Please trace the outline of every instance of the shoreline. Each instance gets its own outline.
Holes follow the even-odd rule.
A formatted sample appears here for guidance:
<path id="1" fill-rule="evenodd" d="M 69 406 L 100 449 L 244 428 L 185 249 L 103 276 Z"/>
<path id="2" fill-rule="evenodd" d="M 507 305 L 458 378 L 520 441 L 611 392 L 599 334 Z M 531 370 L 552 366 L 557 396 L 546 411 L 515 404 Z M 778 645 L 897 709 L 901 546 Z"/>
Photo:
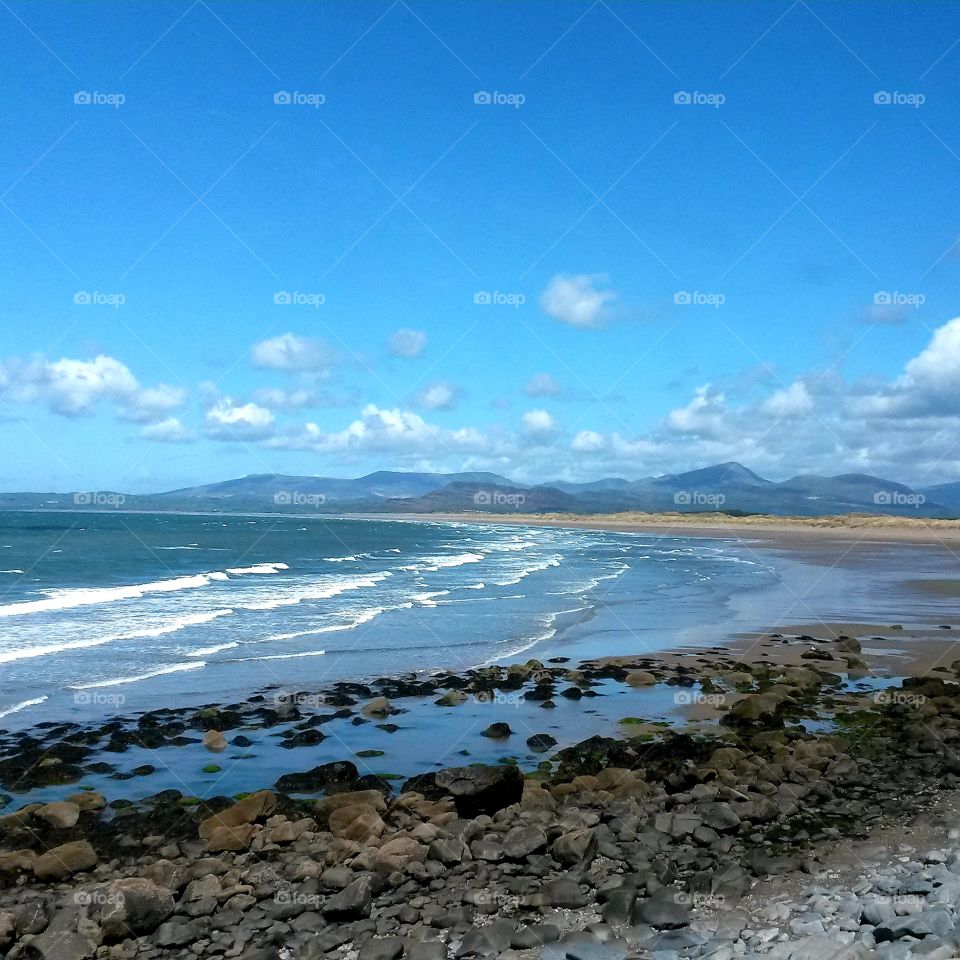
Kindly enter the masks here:
<path id="1" fill-rule="evenodd" d="M 941 543 L 960 539 L 960 520 L 926 520 L 884 516 L 848 515 L 819 518 L 791 518 L 766 515 L 747 518 L 719 518 L 706 521 L 703 515 L 675 514 L 621 514 L 595 515 L 501 514 L 465 512 L 458 513 L 378 514 L 368 517 L 386 520 L 493 524 L 597 530 L 626 533 L 647 533 L 675 537 L 754 539 L 778 541 L 784 546 L 831 540 L 857 540 L 870 542 L 911 543 Z M 363 515 L 347 514 L 340 519 L 364 519 Z"/>

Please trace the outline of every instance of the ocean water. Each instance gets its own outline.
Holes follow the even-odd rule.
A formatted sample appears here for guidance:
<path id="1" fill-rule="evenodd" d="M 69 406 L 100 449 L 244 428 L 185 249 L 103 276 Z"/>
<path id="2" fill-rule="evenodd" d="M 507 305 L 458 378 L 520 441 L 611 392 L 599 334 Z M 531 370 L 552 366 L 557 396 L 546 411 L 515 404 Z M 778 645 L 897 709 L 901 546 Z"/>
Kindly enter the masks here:
<path id="1" fill-rule="evenodd" d="M 775 584 L 778 575 L 772 566 L 736 542 L 499 525 L 307 517 L 13 512 L 0 515 L 0 727 L 12 729 L 47 720 L 83 720 L 159 707 L 239 699 L 270 685 L 293 690 L 316 688 L 333 681 L 466 667 L 538 656 L 634 653 L 715 638 L 730 598 Z"/>

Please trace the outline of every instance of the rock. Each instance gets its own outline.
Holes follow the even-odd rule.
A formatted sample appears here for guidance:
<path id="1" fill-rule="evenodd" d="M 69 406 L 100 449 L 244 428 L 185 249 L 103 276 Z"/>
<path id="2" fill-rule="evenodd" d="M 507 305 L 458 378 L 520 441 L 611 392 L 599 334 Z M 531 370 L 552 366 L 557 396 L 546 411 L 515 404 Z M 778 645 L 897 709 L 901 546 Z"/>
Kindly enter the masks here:
<path id="1" fill-rule="evenodd" d="M 727 802 L 709 802 L 698 807 L 698 812 L 701 820 L 704 825 L 719 832 L 734 830 L 740 826 L 741 819 Z"/>
<path id="2" fill-rule="evenodd" d="M 484 814 L 492 814 L 505 807 L 520 801 L 523 793 L 523 779 L 519 770 L 511 765 L 449 768 L 438 771 L 435 775 L 436 786 L 453 797 L 459 816 L 469 818 Z"/>
<path id="3" fill-rule="evenodd" d="M 189 945 L 198 938 L 191 922 L 178 917 L 171 921 L 162 924 L 157 930 L 154 937 L 155 941 L 162 947 L 180 947 Z"/>
<path id="4" fill-rule="evenodd" d="M 384 719 L 394 711 L 390 702 L 386 697 L 378 697 L 371 700 L 361 709 L 361 713 L 365 716 L 376 719 Z"/>
<path id="5" fill-rule="evenodd" d="M 203 745 L 208 751 L 218 753 L 226 750 L 228 743 L 225 737 L 220 731 L 214 730 L 208 730 L 203 737 Z"/>
<path id="6" fill-rule="evenodd" d="M 209 839 L 213 831 L 221 827 L 234 828 L 248 825 L 271 814 L 276 806 L 277 798 L 271 791 L 263 790 L 250 795 L 227 809 L 202 821 L 199 828 L 199 836 L 203 839 Z"/>
<path id="7" fill-rule="evenodd" d="M 597 848 L 597 837 L 591 829 L 582 828 L 565 833 L 555 840 L 551 848 L 553 855 L 564 864 L 570 865 L 592 860 L 596 854 Z"/>
<path id="8" fill-rule="evenodd" d="M 427 856 L 428 848 L 411 837 L 400 835 L 396 835 L 389 840 L 380 847 L 376 856 L 375 865 L 379 871 L 389 873 L 403 870 L 411 863 L 423 863 Z"/>
<path id="9" fill-rule="evenodd" d="M 450 690 L 435 701 L 435 704 L 442 707 L 455 707 L 467 701 L 468 695 L 461 690 Z"/>
<path id="10" fill-rule="evenodd" d="M 382 938 L 375 938 L 366 941 L 359 949 L 357 960 L 398 960 L 404 953 L 405 942 L 401 937 L 389 936 Z"/>
<path id="11" fill-rule="evenodd" d="M 37 855 L 34 851 L 27 849 L 13 851 L 9 853 L 0 853 L 0 873 L 14 873 L 31 870 Z"/>
<path id="12" fill-rule="evenodd" d="M 541 893 L 547 905 L 560 908 L 575 909 L 585 906 L 587 902 L 587 898 L 576 881 L 570 878 L 565 877 L 550 881 L 543 886 Z"/>
<path id="13" fill-rule="evenodd" d="M 89 790 L 91 791 L 83 790 L 68 796 L 67 800 L 77 806 L 81 812 L 90 811 L 99 811 L 105 809 L 107 802 L 105 797 L 100 792 Z"/>
<path id="14" fill-rule="evenodd" d="M 146 879 L 132 878 L 114 881 L 106 889 L 105 901 L 100 907 L 99 924 L 106 942 L 116 942 L 131 936 L 135 937 L 151 933 L 173 913 L 175 904 L 171 893 Z"/>
<path id="15" fill-rule="evenodd" d="M 2 910 L 0 913 L 0 950 L 6 950 L 14 940 L 16 935 L 16 917 L 11 911 Z"/>
<path id="16" fill-rule="evenodd" d="M 74 802 L 60 801 L 42 805 L 33 815 L 43 820 L 56 829 L 67 829 L 75 826 L 79 819 L 80 809 Z"/>
<path id="17" fill-rule="evenodd" d="M 35 859 L 32 864 L 33 873 L 39 879 L 62 879 L 74 873 L 92 869 L 98 863 L 98 857 L 90 843 L 84 840 L 67 843 L 53 848 Z"/>
<path id="18" fill-rule="evenodd" d="M 248 848 L 253 838 L 255 830 L 254 825 L 246 824 L 234 827 L 226 826 L 217 826 L 207 830 L 207 848 L 209 852 L 240 851 Z"/>
<path id="19" fill-rule="evenodd" d="M 327 919 L 333 921 L 348 921 L 364 918 L 370 916 L 374 887 L 372 874 L 362 874 L 350 883 L 341 891 L 330 898 L 322 908 L 322 912 Z"/>
<path id="20" fill-rule="evenodd" d="M 359 807 L 370 808 L 379 813 L 386 813 L 386 804 L 382 794 L 375 790 L 364 790 L 336 793 L 318 800 L 313 807 L 314 816 L 320 828 L 326 828 L 333 813 L 338 810 L 345 807 Z"/>
<path id="21" fill-rule="evenodd" d="M 647 686 L 656 684 L 658 681 L 655 675 L 649 672 L 643 671 L 632 671 L 625 676 L 624 682 L 632 686 Z"/>
<path id="22" fill-rule="evenodd" d="M 428 858 L 449 866 L 460 863 L 466 855 L 469 860 L 467 846 L 461 839 L 454 837 L 440 837 L 436 838 L 428 847 Z"/>
<path id="23" fill-rule="evenodd" d="M 560 928 L 550 922 L 541 924 L 532 924 L 517 931 L 512 938 L 511 945 L 515 950 L 531 949 L 549 943 L 556 942 L 560 937 Z"/>
<path id="24" fill-rule="evenodd" d="M 475 927 L 466 933 L 456 956 L 497 956 L 510 947 L 513 934 L 517 923 L 506 918 L 501 917 L 493 920 L 490 924 L 482 927 Z"/>
<path id="25" fill-rule="evenodd" d="M 342 805 L 330 813 L 328 820 L 328 828 L 335 836 L 365 844 L 382 835 L 386 828 L 386 824 L 373 806 L 366 804 Z"/>
<path id="26" fill-rule="evenodd" d="M 284 793 L 301 793 L 306 794 L 317 793 L 332 787 L 346 787 L 359 779 L 359 773 L 355 765 L 349 761 L 337 761 L 318 766 L 306 772 L 282 775 L 275 783 L 275 788 Z"/>
<path id="27" fill-rule="evenodd" d="M 513 859 L 522 859 L 546 848 L 548 841 L 546 834 L 539 828 L 535 826 L 521 824 L 509 830 L 503 839 L 503 845 L 507 857 Z"/>
<path id="28" fill-rule="evenodd" d="M 529 737 L 526 742 L 528 747 L 532 752 L 539 753 L 545 752 L 557 744 L 557 740 L 551 735 L 544 733 L 536 734 Z"/>
<path id="29" fill-rule="evenodd" d="M 511 736 L 513 732 L 508 723 L 504 722 L 494 722 L 483 731 L 481 735 L 492 739 L 505 739 Z"/>
<path id="30" fill-rule="evenodd" d="M 689 897 L 672 888 L 664 888 L 652 897 L 638 902 L 634 911 L 635 921 L 648 924 L 658 929 L 673 929 L 689 924 L 691 908 Z"/>
<path id="31" fill-rule="evenodd" d="M 413 942 L 408 945 L 406 949 L 404 960 L 446 960 L 447 956 L 447 950 L 446 945 L 443 941 L 431 940 L 432 941 Z"/>

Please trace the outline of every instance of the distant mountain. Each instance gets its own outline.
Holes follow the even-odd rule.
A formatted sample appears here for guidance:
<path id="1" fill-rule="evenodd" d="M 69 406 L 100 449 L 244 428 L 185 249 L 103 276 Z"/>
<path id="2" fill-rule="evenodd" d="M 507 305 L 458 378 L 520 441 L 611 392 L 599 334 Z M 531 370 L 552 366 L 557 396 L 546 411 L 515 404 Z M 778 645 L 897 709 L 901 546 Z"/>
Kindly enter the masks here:
<path id="1" fill-rule="evenodd" d="M 0 509 L 70 510 L 79 508 L 298 513 L 308 512 L 351 513 L 420 513 L 511 512 L 592 514 L 626 511 L 659 512 L 715 512 L 815 516 L 854 512 L 952 518 L 960 516 L 960 481 L 919 489 L 868 474 L 845 474 L 834 476 L 801 475 L 782 482 L 769 481 L 735 461 L 690 471 L 635 480 L 613 477 L 579 483 L 565 481 L 530 485 L 488 472 L 443 473 L 380 471 L 354 479 L 262 474 L 148 495 L 113 493 L 0 493 Z"/>
<path id="2" fill-rule="evenodd" d="M 263 474 L 190 488 L 185 488 L 158 494 L 160 498 L 175 500 L 194 498 L 222 500 L 271 500 L 278 496 L 282 500 L 285 494 L 323 497 L 327 502 L 418 497 L 451 483 L 468 482 L 491 485 L 516 486 L 509 480 L 495 474 L 482 472 L 462 473 L 412 473 L 379 471 L 356 479 L 290 476 L 277 474 Z"/>

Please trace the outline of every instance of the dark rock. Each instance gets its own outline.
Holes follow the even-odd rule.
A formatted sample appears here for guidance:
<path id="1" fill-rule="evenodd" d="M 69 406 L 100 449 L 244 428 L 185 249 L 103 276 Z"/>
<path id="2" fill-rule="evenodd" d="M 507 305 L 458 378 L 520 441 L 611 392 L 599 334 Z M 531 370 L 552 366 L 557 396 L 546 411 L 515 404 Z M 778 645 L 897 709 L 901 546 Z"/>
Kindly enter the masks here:
<path id="1" fill-rule="evenodd" d="M 530 736 L 526 742 L 529 749 L 534 752 L 539 753 L 545 752 L 556 745 L 557 741 L 554 737 L 546 733 L 541 733 Z"/>
<path id="2" fill-rule="evenodd" d="M 523 779 L 519 770 L 513 765 L 448 768 L 434 774 L 436 788 L 453 797 L 459 816 L 471 819 L 481 814 L 492 814 L 505 807 L 520 801 L 523 790 Z M 413 789 L 408 781 L 403 790 Z"/>
<path id="3" fill-rule="evenodd" d="M 342 786 L 351 788 L 359 777 L 359 773 L 355 765 L 348 761 L 338 761 L 318 766 L 306 772 L 282 775 L 274 784 L 278 790 L 285 793 L 317 793 L 332 787 Z"/>
<path id="4" fill-rule="evenodd" d="M 482 733 L 483 736 L 493 739 L 504 739 L 510 737 L 513 732 L 508 723 L 504 722 L 496 722 L 489 725 Z"/>
<path id="5" fill-rule="evenodd" d="M 690 898 L 674 889 L 664 888 L 656 893 L 653 897 L 639 901 L 636 905 L 634 914 L 637 921 L 659 929 L 672 929 L 685 926 L 689 923 L 691 910 Z"/>

